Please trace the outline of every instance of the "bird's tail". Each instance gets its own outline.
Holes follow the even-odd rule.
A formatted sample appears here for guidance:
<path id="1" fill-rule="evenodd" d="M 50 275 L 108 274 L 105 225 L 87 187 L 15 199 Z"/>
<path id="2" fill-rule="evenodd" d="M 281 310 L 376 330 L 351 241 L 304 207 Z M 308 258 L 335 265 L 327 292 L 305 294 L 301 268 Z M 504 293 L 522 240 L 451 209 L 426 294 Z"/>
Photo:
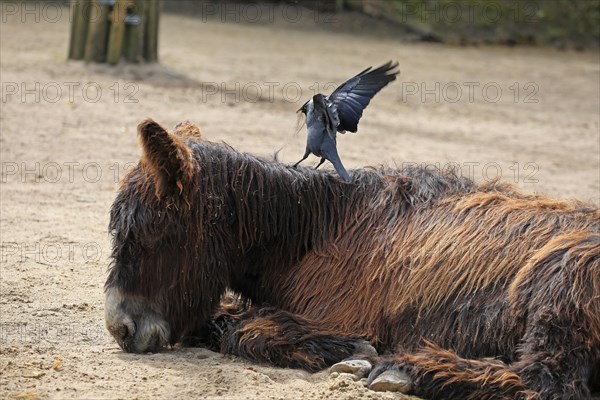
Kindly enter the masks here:
<path id="1" fill-rule="evenodd" d="M 350 183 L 351 179 L 348 173 L 343 165 L 339 156 L 336 151 L 332 151 L 334 152 L 329 152 L 329 154 L 326 154 L 326 158 L 332 163 L 335 169 L 340 176 L 345 182 Z"/>

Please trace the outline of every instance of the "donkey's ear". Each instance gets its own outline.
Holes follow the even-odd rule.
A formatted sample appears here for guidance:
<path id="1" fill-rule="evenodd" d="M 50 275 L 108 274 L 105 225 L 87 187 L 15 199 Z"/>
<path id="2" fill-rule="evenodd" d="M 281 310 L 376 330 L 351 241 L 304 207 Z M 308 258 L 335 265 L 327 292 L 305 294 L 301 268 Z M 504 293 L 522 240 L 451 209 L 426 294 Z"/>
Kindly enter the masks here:
<path id="1" fill-rule="evenodd" d="M 138 125 L 138 132 L 143 152 L 142 157 L 142 164 L 147 167 L 150 173 L 154 177 L 155 183 L 155 192 L 158 198 L 166 196 L 181 195 L 190 184 L 193 176 L 194 166 L 192 152 L 189 146 L 186 145 L 181 137 L 169 133 L 162 127 L 151 119 L 147 119 Z"/>
<path id="2" fill-rule="evenodd" d="M 189 121 L 184 121 L 177 124 L 174 129 L 174 134 L 175 134 L 185 139 L 193 139 L 198 140 L 202 138 L 202 134 L 200 128 L 196 125 Z"/>

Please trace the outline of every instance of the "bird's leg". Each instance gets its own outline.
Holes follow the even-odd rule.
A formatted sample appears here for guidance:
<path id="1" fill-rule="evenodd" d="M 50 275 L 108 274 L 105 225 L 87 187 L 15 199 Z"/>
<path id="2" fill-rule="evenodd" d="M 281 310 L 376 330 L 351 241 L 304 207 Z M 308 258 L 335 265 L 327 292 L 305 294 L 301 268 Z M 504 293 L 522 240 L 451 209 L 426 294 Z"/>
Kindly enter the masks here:
<path id="1" fill-rule="evenodd" d="M 326 160 L 326 158 L 322 157 L 319 163 L 315 168 L 315 170 L 319 168 Z"/>
<path id="2" fill-rule="evenodd" d="M 303 158 L 293 165 L 293 168 L 295 168 L 310 155 L 310 151 L 307 149 L 303 157 Z"/>

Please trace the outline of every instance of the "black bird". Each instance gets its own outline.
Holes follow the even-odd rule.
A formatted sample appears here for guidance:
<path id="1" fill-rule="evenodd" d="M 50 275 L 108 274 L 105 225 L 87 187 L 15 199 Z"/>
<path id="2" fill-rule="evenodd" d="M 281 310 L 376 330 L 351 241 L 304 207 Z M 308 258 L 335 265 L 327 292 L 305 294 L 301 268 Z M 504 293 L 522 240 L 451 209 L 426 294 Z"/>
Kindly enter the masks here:
<path id="1" fill-rule="evenodd" d="M 296 163 L 294 167 L 306 159 L 311 153 L 322 158 L 316 168 L 323 164 L 325 160 L 329 160 L 333 165 L 338 173 L 346 182 L 350 182 L 350 177 L 343 165 L 337 151 L 336 142 L 336 133 L 356 132 L 358 123 L 364 110 L 376 93 L 388 84 L 396 79 L 398 63 L 391 61 L 376 69 L 368 68 L 342 84 L 330 95 L 317 94 L 297 111 L 306 114 L 307 136 L 307 144 L 305 153 L 302 159 Z"/>

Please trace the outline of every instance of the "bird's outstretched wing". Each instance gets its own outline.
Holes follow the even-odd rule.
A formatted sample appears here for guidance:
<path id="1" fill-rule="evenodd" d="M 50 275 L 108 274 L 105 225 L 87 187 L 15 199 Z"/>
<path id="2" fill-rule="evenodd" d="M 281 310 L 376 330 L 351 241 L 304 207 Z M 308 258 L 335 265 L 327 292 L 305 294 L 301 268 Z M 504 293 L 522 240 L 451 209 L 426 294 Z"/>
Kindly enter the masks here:
<path id="1" fill-rule="evenodd" d="M 336 131 L 339 127 L 340 123 L 339 114 L 336 105 L 332 102 L 325 98 L 324 101 L 325 109 L 327 113 L 330 124 L 328 128 L 328 132 L 331 137 L 335 142 Z"/>
<path id="2" fill-rule="evenodd" d="M 356 132 L 358 123 L 364 110 L 376 93 L 388 84 L 396 79 L 398 63 L 390 61 L 377 69 L 368 68 L 339 86 L 328 98 L 336 106 L 340 122 L 337 128 L 338 131 L 343 133 L 344 131 Z"/>

